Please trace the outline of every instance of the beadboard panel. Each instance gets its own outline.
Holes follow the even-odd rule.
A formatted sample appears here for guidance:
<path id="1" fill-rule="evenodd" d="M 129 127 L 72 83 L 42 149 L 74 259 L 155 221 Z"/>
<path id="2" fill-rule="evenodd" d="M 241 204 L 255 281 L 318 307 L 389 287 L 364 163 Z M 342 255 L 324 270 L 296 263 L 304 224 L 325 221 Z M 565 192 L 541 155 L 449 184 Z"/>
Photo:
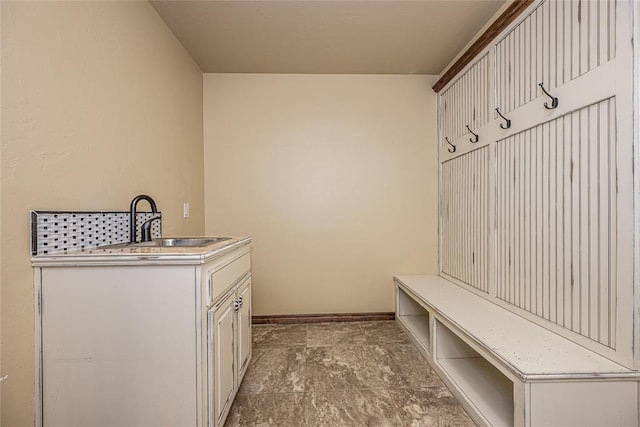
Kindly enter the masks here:
<path id="1" fill-rule="evenodd" d="M 633 17 L 638 16 L 639 3 L 622 0 L 592 1 L 537 0 L 525 14 L 498 36 L 489 51 L 490 84 L 496 105 L 506 117 L 497 116 L 479 129 L 479 142 L 473 144 L 465 134 L 446 145 L 445 117 L 464 113 L 445 109 L 440 97 L 440 198 L 440 275 L 535 323 L 632 369 L 640 369 L 638 299 L 639 280 L 638 266 L 638 205 L 637 201 L 638 141 L 637 124 L 633 120 L 637 98 L 637 59 L 634 55 Z M 467 220 L 462 236 L 454 237 L 461 232 L 447 215 L 447 200 L 458 203 L 457 209 L 468 209 L 464 202 L 465 172 L 453 169 L 467 157 L 485 148 L 488 156 L 488 194 L 486 202 L 489 227 L 487 260 L 488 286 L 483 288 L 464 273 L 473 260 L 464 249 L 465 242 L 482 231 Z M 466 219 L 465 213 L 457 213 L 459 222 Z M 551 94 L 545 96 L 539 83 Z M 452 87 L 454 80 L 440 94 Z M 468 73 L 473 64 L 461 72 Z"/>
<path id="2" fill-rule="evenodd" d="M 443 112 L 442 116 L 443 120 L 442 125 L 443 136 L 447 137 L 451 142 L 466 134 L 470 133 L 466 126 L 475 131 L 489 121 L 491 117 L 491 101 L 492 90 L 490 76 L 490 55 L 486 53 L 441 94 L 441 107 Z"/>
<path id="3" fill-rule="evenodd" d="M 505 114 L 518 108 L 538 97 L 544 95 L 538 84 L 543 83 L 546 90 L 551 91 L 615 58 L 616 52 L 616 1 L 602 0 L 577 1 L 571 0 L 546 0 L 509 32 L 495 45 L 497 83 L 496 96 L 499 109 Z"/>
<path id="4" fill-rule="evenodd" d="M 489 291 L 489 270 L 488 266 L 490 250 L 489 204 L 489 182 L 490 162 L 489 147 L 486 146 L 443 163 L 442 168 L 442 271 L 447 274 L 485 293 Z"/>
<path id="5" fill-rule="evenodd" d="M 611 98 L 534 127 L 498 142 L 496 146 L 497 192 L 497 297 L 507 302 L 607 346 L 615 348 L 616 258 L 616 219 L 615 162 L 616 156 L 615 99 Z"/>

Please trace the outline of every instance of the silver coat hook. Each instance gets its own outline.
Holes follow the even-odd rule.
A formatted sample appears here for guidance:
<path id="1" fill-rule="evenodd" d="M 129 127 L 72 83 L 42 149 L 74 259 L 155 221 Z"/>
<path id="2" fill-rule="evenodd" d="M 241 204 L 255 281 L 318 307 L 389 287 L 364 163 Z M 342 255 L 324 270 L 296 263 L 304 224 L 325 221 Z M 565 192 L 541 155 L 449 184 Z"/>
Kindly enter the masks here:
<path id="1" fill-rule="evenodd" d="M 467 129 L 473 136 L 470 140 L 471 143 L 477 143 L 479 140 L 479 135 L 475 133 L 470 129 L 469 125 L 465 125 Z"/>
<path id="2" fill-rule="evenodd" d="M 549 105 L 546 101 L 543 106 L 547 109 L 554 109 L 558 107 L 558 98 L 553 96 L 548 92 L 545 89 L 542 82 L 537 85 L 541 88 L 545 95 L 547 95 L 551 100 L 551 105 Z"/>

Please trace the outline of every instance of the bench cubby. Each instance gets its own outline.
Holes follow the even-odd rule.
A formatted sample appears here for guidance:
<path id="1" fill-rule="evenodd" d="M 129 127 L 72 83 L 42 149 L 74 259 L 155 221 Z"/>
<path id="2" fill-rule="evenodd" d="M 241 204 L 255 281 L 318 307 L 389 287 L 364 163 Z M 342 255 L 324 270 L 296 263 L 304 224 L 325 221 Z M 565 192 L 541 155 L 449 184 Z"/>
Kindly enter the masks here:
<path id="1" fill-rule="evenodd" d="M 412 297 L 402 289 L 398 289 L 396 296 L 397 300 L 396 305 L 396 318 L 401 320 L 404 327 L 411 331 L 411 335 L 415 338 L 415 342 L 427 357 L 431 352 L 431 345 L 430 319 L 429 312 L 423 307 Z"/>
<path id="2" fill-rule="evenodd" d="M 434 362 L 451 382 L 455 383 L 457 387 L 474 405 L 481 414 L 494 425 L 513 425 L 514 408 L 513 403 L 513 381 L 501 372 L 457 335 L 439 321 L 435 320 L 436 353 Z"/>

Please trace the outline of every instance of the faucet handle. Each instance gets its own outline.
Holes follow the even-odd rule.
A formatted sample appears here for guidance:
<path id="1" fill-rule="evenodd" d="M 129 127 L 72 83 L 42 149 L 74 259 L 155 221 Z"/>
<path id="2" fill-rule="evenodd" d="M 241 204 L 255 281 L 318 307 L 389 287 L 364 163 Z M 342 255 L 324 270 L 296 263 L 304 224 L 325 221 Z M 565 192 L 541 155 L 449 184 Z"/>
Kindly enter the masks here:
<path id="1" fill-rule="evenodd" d="M 151 241 L 151 226 L 153 221 L 157 220 L 161 220 L 161 216 L 157 216 L 150 219 L 144 222 L 141 227 L 141 242 L 146 242 Z"/>

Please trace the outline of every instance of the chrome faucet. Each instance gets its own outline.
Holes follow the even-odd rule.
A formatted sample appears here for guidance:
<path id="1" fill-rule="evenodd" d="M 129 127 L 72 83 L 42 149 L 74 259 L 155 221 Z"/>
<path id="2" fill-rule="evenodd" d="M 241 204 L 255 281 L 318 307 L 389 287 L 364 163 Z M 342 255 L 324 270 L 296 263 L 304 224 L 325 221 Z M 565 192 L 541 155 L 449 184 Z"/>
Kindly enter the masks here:
<path id="1" fill-rule="evenodd" d="M 153 214 L 157 214 L 157 206 L 154 200 L 150 196 L 146 195 L 138 195 L 131 201 L 130 208 L 130 243 L 136 243 L 136 222 L 137 206 L 138 202 L 142 200 L 146 200 L 150 204 L 151 208 Z M 147 241 L 151 240 L 150 233 L 146 233 L 143 235 L 141 235 L 143 241 Z M 151 225 L 149 222 L 149 227 Z"/>

